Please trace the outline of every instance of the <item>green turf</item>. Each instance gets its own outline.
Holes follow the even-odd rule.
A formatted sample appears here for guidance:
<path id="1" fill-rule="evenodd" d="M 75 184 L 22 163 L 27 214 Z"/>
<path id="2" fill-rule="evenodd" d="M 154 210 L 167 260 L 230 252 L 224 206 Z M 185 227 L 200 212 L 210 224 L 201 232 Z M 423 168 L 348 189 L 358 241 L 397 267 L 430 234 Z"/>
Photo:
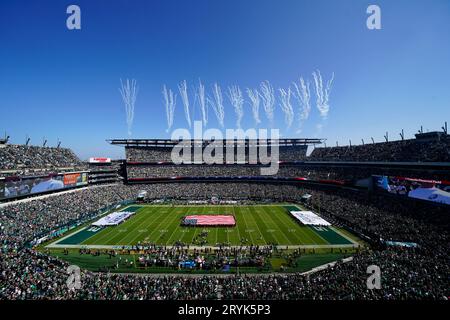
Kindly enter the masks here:
<path id="1" fill-rule="evenodd" d="M 103 253 L 99 255 L 84 254 L 80 254 L 77 249 L 69 249 L 66 255 L 61 249 L 52 249 L 49 253 L 54 256 L 73 264 L 94 272 L 108 270 L 117 273 L 189 273 L 200 274 L 223 273 L 236 273 L 237 269 L 232 266 L 229 272 L 224 272 L 220 269 L 203 270 L 177 269 L 170 267 L 163 267 L 153 266 L 144 268 L 139 266 L 138 261 L 139 254 L 119 254 L 113 258 Z M 321 265 L 347 257 L 350 254 L 338 253 L 331 253 L 329 248 L 326 253 L 312 254 L 305 254 L 295 259 L 295 265 L 289 265 L 288 260 L 280 255 L 275 255 L 275 257 L 269 259 L 269 264 L 265 267 L 260 268 L 256 267 L 240 267 L 238 272 L 243 273 L 285 272 L 304 272 Z"/>
<path id="2" fill-rule="evenodd" d="M 205 230 L 208 232 L 205 245 L 215 245 L 219 243 L 227 243 L 231 245 L 251 244 L 262 245 L 270 244 L 285 245 L 308 245 L 349 244 L 348 240 L 338 235 L 334 236 L 329 235 L 325 238 L 310 227 L 301 225 L 291 217 L 287 210 L 282 206 L 254 206 L 142 206 L 133 217 L 118 226 L 108 227 L 80 243 L 84 245 L 134 245 L 145 242 L 155 243 L 161 245 L 173 245 L 177 240 L 187 244 L 199 244 L 195 240 L 200 233 Z M 233 214 L 236 219 L 236 226 L 227 228 L 217 227 L 204 228 L 200 227 L 184 227 L 180 225 L 181 218 L 193 214 Z M 137 209 L 134 205 L 133 209 Z"/>
<path id="3" fill-rule="evenodd" d="M 68 237 L 58 242 L 60 244 L 78 244 L 91 237 L 96 233 L 100 231 L 101 229 L 102 228 L 89 227 L 91 228 L 87 228 L 75 233 Z"/>

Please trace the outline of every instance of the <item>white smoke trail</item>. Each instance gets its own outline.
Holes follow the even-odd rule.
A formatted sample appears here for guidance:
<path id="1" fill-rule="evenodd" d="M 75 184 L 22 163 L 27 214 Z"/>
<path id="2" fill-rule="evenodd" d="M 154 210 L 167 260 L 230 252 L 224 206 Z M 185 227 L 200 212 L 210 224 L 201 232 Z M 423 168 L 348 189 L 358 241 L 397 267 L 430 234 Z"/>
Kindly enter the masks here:
<path id="1" fill-rule="evenodd" d="M 333 73 L 331 78 L 327 83 L 325 88 L 324 89 L 323 84 L 322 77 L 319 70 L 316 71 L 318 72 L 313 72 L 312 74 L 314 78 L 315 84 L 315 89 L 317 97 L 316 104 L 317 102 L 317 107 L 319 111 L 322 118 L 326 120 L 329 110 L 329 96 L 331 91 L 332 85 L 332 83 L 334 79 L 334 73 Z"/>
<path id="2" fill-rule="evenodd" d="M 128 129 L 128 135 L 131 136 L 132 132 L 132 128 L 134 117 L 134 112 L 136 100 L 138 89 L 136 80 L 132 79 L 131 82 L 127 78 L 125 85 L 122 81 L 122 79 L 120 79 L 121 84 L 121 88 L 119 88 L 119 93 L 120 91 L 125 106 L 126 116 L 126 121 Z"/>
<path id="3" fill-rule="evenodd" d="M 311 96 L 310 91 L 310 83 L 309 81 L 305 82 L 303 78 L 301 76 L 299 82 L 300 85 L 294 82 L 293 84 L 294 88 L 295 89 L 293 93 L 294 97 L 298 100 L 299 106 L 300 121 L 308 120 L 311 109 L 310 100 Z"/>
<path id="4" fill-rule="evenodd" d="M 208 100 L 212 107 L 216 115 L 217 119 L 219 123 L 222 128 L 224 127 L 224 117 L 225 115 L 223 103 L 223 99 L 222 92 L 220 87 L 216 82 L 213 87 L 213 92 L 214 100 L 210 99 L 208 99 Z"/>
<path id="5" fill-rule="evenodd" d="M 165 85 L 163 87 L 163 91 L 162 91 L 165 104 L 167 120 L 167 132 L 169 131 L 173 124 L 174 116 L 174 112 L 176 104 L 176 94 L 174 94 L 170 88 L 168 91 Z"/>
<path id="6" fill-rule="evenodd" d="M 256 125 L 260 123 L 261 122 L 259 116 L 260 99 L 260 95 L 257 89 L 251 90 L 253 89 L 247 88 L 246 90 L 249 98 L 251 102 L 252 112 L 253 117 Z"/>
<path id="7" fill-rule="evenodd" d="M 205 94 L 205 87 L 201 82 L 199 79 L 199 86 L 198 86 L 196 95 L 198 99 L 202 115 L 203 125 L 205 126 L 207 125 L 208 117 L 208 108 L 206 99 Z"/>
<path id="8" fill-rule="evenodd" d="M 293 82 L 294 90 L 293 94 L 298 102 L 299 112 L 299 126 L 297 132 L 301 132 L 301 127 L 302 129 L 303 122 L 307 120 L 311 111 L 311 107 L 310 100 L 311 96 L 310 91 L 310 82 L 303 79 L 303 77 L 300 77 L 299 84 Z"/>
<path id="9" fill-rule="evenodd" d="M 187 90 L 187 83 L 185 79 L 184 81 L 182 81 L 178 87 L 184 108 L 186 120 L 187 120 L 190 129 L 191 125 L 190 108 L 188 93 Z"/>
<path id="10" fill-rule="evenodd" d="M 268 82 L 267 80 L 262 82 L 260 86 L 261 96 L 263 104 L 263 107 L 266 114 L 266 116 L 272 126 L 274 115 L 274 111 L 275 101 L 274 90 L 269 81 Z"/>
<path id="11" fill-rule="evenodd" d="M 281 88 L 279 89 L 280 95 L 280 101 L 281 101 L 280 105 L 285 116 L 285 121 L 288 129 L 289 128 L 290 128 L 294 119 L 294 111 L 291 102 L 291 90 L 290 86 L 286 92 L 286 90 Z"/>
<path id="12" fill-rule="evenodd" d="M 234 108 L 237 117 L 236 124 L 237 128 L 240 129 L 241 127 L 241 121 L 244 114 L 243 107 L 244 101 L 242 93 L 239 87 L 240 86 L 232 86 L 228 88 L 229 93 L 228 97 L 229 97 L 230 102 Z"/>

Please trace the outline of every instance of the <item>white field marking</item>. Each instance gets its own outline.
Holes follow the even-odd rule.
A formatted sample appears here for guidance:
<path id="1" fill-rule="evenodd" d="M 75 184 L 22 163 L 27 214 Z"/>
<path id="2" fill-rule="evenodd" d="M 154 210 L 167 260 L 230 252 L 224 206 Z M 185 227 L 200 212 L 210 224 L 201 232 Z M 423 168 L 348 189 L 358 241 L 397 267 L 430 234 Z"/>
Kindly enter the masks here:
<path id="1" fill-rule="evenodd" d="M 127 220 L 129 221 L 127 221 L 129 229 L 134 231 L 137 228 L 142 226 L 144 221 L 146 220 L 147 216 L 148 213 L 142 212 L 141 213 L 141 217 L 134 216 L 135 219 Z M 118 240 L 118 242 L 123 244 L 132 243 L 138 236 L 139 238 L 139 233 L 138 233 L 134 236 L 133 237 L 133 232 L 130 231 L 128 234 Z M 155 212 L 155 208 L 152 208 L 150 212 L 151 213 Z M 128 237 L 132 237 L 131 241 L 127 241 Z"/>
<path id="2" fill-rule="evenodd" d="M 62 241 L 86 229 L 91 227 L 90 221 L 91 222 L 107 215 L 113 211 L 115 211 L 115 209 L 111 209 L 100 215 L 92 218 L 85 223 L 86 226 L 81 228 L 78 230 L 74 232 L 70 232 L 70 229 L 68 232 L 70 233 L 58 239 L 55 239 L 57 240 L 50 243 L 51 244 L 57 244 Z M 87 188 L 78 188 L 80 189 L 70 190 L 66 192 L 59 192 L 58 194 L 66 193 L 70 193 L 76 191 L 80 191 Z M 120 210 L 124 212 L 125 209 L 130 207 L 132 205 L 126 205 L 125 207 Z M 41 196 L 43 197 L 42 198 L 47 198 L 51 196 L 52 195 Z M 37 199 L 41 198 L 41 197 L 36 197 L 32 198 L 29 199 Z M 16 202 L 11 202 L 11 204 L 15 203 Z M 87 240 L 86 238 L 83 242 Z"/>
<path id="3" fill-rule="evenodd" d="M 142 226 L 145 228 L 149 228 L 152 223 L 152 220 L 147 217 L 144 216 L 146 215 L 142 215 L 146 218 L 141 222 L 140 222 L 140 226 Z M 155 210 L 154 208 L 149 212 L 145 214 L 151 214 L 156 216 L 160 215 L 158 211 L 157 210 L 155 214 Z M 128 242 L 130 243 L 132 243 L 141 235 L 137 234 Z M 121 240 L 122 241 L 123 241 L 128 238 L 127 237 Z M 149 229 L 146 230 L 149 231 Z M 140 221 L 142 220 L 138 220 Z"/>
<path id="4" fill-rule="evenodd" d="M 330 230 L 331 229 L 349 241 L 353 244 L 355 244 L 359 245 L 359 243 L 346 235 L 339 230 L 333 226 L 330 226 Z"/>
<path id="5" fill-rule="evenodd" d="M 114 228 L 110 228 L 108 232 L 107 232 L 99 238 L 98 237 L 97 241 L 103 241 L 103 239 L 107 239 L 104 241 L 108 242 L 113 240 L 117 238 L 121 241 L 122 241 L 128 237 L 128 234 L 124 236 L 123 236 L 119 239 L 118 235 L 114 233 L 115 229 Z M 137 216 L 143 212 L 137 212 L 144 208 L 140 207 L 130 219 L 125 222 L 123 222 L 123 224 L 127 224 L 131 227 L 130 230 L 133 230 L 135 224 L 136 226 L 137 222 L 144 218 L 140 217 Z M 131 207 L 134 205 L 130 205 L 125 208 Z M 126 209 L 122 209 L 122 211 L 124 210 Z"/>
<path id="6" fill-rule="evenodd" d="M 300 228 L 298 229 L 302 236 L 303 236 L 308 239 L 313 243 L 315 243 L 314 239 L 306 232 L 306 227 L 304 231 L 303 228 Z M 315 236 L 316 235 L 326 243 L 328 243 L 328 241 L 327 241 L 318 234 L 319 233 L 314 232 Z M 301 210 L 300 211 L 304 210 L 305 209 L 301 206 L 297 204 L 294 204 L 294 206 Z M 285 214 L 289 214 L 291 213 L 287 213 Z"/>
<path id="7" fill-rule="evenodd" d="M 264 244 L 267 244 L 267 241 L 264 236 L 259 227 L 257 222 L 255 218 L 254 219 L 252 214 L 252 219 L 254 222 L 254 226 L 255 224 L 257 228 L 260 235 L 260 237 L 264 242 Z M 246 211 L 250 213 L 252 213 L 251 209 L 249 207 L 245 207 Z M 259 214 L 259 210 L 255 210 L 254 214 L 258 215 Z M 264 221 L 263 224 L 265 225 Z"/>
<path id="8" fill-rule="evenodd" d="M 235 217 L 236 221 L 236 225 L 238 236 L 238 241 L 241 241 L 242 238 L 239 230 L 239 226 L 237 226 L 237 217 L 235 208 L 237 207 L 234 206 L 232 207 L 233 211 L 233 216 Z M 245 220 L 244 223 L 245 225 Z"/>
<path id="9" fill-rule="evenodd" d="M 167 241 L 166 240 L 166 244 L 171 243 L 169 242 L 175 234 L 177 234 L 177 231 L 179 227 L 179 222 L 175 228 L 174 228 Z M 187 211 L 180 210 L 179 214 L 182 214 L 189 215 L 190 210 L 192 210 L 192 208 L 188 208 Z M 175 221 L 179 220 L 179 217 L 177 216 L 175 216 L 175 218 L 170 220 L 169 224 L 167 225 L 170 225 Z M 181 239 L 177 239 L 177 241 L 181 241 Z"/>
<path id="10" fill-rule="evenodd" d="M 310 242 L 311 243 L 316 243 L 312 237 L 306 232 L 306 228 L 304 231 L 303 228 L 300 227 L 296 230 L 299 230 L 300 235 L 297 233 L 294 234 L 297 239 L 298 242 L 301 243 L 303 242 L 301 238 L 302 237 L 303 237 L 305 241 L 307 238 Z M 282 224 L 287 227 L 289 227 L 283 222 L 282 220 Z M 289 215 L 291 214 L 286 212 L 285 214 Z M 297 223 L 295 222 L 291 221 L 293 222 L 291 223 Z M 328 242 L 326 241 L 325 241 L 326 243 Z"/>
<path id="11" fill-rule="evenodd" d="M 277 222 L 274 217 L 275 217 L 276 211 L 273 215 L 266 211 L 266 208 L 262 208 L 262 215 L 263 215 L 275 225 L 279 227 L 280 227 L 280 223 Z M 291 243 L 291 242 L 287 236 L 283 233 L 281 233 L 281 235 L 287 242 L 285 243 Z M 277 233 L 274 237 L 278 243 L 281 243 L 280 239 L 278 238 L 278 234 L 280 233 Z M 297 241 L 299 240 L 297 237 Z M 300 240 L 299 243 L 301 243 Z"/>
<path id="12" fill-rule="evenodd" d="M 82 231 L 87 229 L 89 227 L 84 227 L 80 229 L 61 238 L 57 240 L 50 243 L 51 244 L 57 244 L 62 241 Z"/>
<path id="13" fill-rule="evenodd" d="M 158 223 L 154 230 L 154 231 L 151 232 L 149 236 L 151 238 L 153 234 L 154 233 L 158 234 L 158 228 L 164 225 L 166 221 L 170 216 L 172 214 L 165 214 L 163 219 Z M 165 229 L 159 229 L 159 233 L 161 233 L 161 230 L 167 230 Z M 169 211 L 170 213 L 170 210 Z"/>
<path id="14" fill-rule="evenodd" d="M 252 234 L 247 231 L 248 229 L 249 231 L 249 226 L 245 218 L 245 214 L 241 211 L 243 210 L 240 210 L 242 217 L 243 218 L 246 229 L 244 231 L 245 233 L 249 233 L 249 236 L 253 244 L 254 243 L 255 243 L 254 239 L 252 239 L 251 235 Z M 240 209 L 239 206 L 238 208 Z"/>

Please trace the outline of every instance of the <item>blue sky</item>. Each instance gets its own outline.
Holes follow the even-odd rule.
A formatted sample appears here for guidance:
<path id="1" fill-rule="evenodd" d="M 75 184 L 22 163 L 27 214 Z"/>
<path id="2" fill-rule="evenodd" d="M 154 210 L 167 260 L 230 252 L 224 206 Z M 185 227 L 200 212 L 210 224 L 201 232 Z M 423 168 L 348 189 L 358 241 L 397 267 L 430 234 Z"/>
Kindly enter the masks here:
<path id="1" fill-rule="evenodd" d="M 450 120 L 450 1 L 363 1 L 355 0 L 325 1 L 226 0 L 102 1 L 30 1 L 17 0 L 0 2 L 0 133 L 7 132 L 13 143 L 23 143 L 28 133 L 34 144 L 40 144 L 44 135 L 53 146 L 58 138 L 84 159 L 90 156 L 123 157 L 123 149 L 107 145 L 105 139 L 127 137 L 124 107 L 118 90 L 121 78 L 135 78 L 139 84 L 132 138 L 158 138 L 171 137 L 166 131 L 166 118 L 161 92 L 163 83 L 175 90 L 178 83 L 186 79 L 190 85 L 201 79 L 208 91 L 216 81 L 225 89 L 234 83 L 242 88 L 258 86 L 261 81 L 269 80 L 275 88 L 286 87 L 301 76 L 312 80 L 311 73 L 318 68 L 326 81 L 334 71 L 335 77 L 330 98 L 330 111 L 326 121 L 320 119 L 313 94 L 311 115 L 303 125 L 301 133 L 297 133 L 297 123 L 286 130 L 281 109 L 277 104 L 274 125 L 285 137 L 320 137 L 329 139 L 327 145 L 341 144 L 360 143 L 361 139 L 381 141 L 386 130 L 394 138 L 403 127 L 407 137 L 412 137 L 421 124 L 428 130 L 438 130 L 445 120 Z M 81 7 L 82 30 L 71 31 L 66 28 L 66 7 L 75 3 Z M 366 8 L 371 4 L 380 5 L 382 15 L 382 30 L 367 30 L 366 25 Z M 174 128 L 187 126 L 179 97 L 175 113 Z M 225 126 L 233 127 L 236 119 L 232 108 L 225 97 Z M 245 105 L 243 128 L 254 127 L 250 107 Z M 210 110 L 208 127 L 218 127 L 214 114 Z M 194 119 L 199 119 L 200 113 L 197 105 L 192 113 Z M 268 122 L 264 121 L 259 127 L 268 127 Z"/>

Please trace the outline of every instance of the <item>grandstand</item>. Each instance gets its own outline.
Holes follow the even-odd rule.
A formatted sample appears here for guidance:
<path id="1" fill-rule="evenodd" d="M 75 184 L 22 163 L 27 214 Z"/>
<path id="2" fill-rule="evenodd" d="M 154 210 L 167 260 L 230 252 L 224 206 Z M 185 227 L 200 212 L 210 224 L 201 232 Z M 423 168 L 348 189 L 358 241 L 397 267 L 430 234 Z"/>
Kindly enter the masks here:
<path id="1" fill-rule="evenodd" d="M 184 299 L 358 299 L 435 300 L 448 298 L 448 250 L 450 223 L 448 205 L 428 199 L 409 197 L 408 191 L 422 189 L 448 192 L 450 187 L 447 137 L 439 136 L 439 141 L 432 140 L 388 142 L 374 145 L 315 149 L 310 157 L 305 156 L 308 144 L 321 142 L 313 139 L 286 139 L 279 141 L 280 153 L 279 171 L 275 176 L 261 177 L 259 170 L 264 164 L 257 163 L 219 164 L 189 163 L 176 165 L 170 161 L 171 142 L 161 139 L 137 140 L 109 140 L 112 144 L 125 147 L 126 159 L 105 165 L 81 162 L 70 149 L 5 145 L 0 151 L 0 166 L 5 176 L 0 180 L 0 211 L 2 252 L 0 282 L 0 299 L 126 299 Z M 38 178 L 49 184 L 45 177 L 68 187 L 18 196 L 4 193 L 14 184 L 16 190 L 25 190 L 29 179 Z M 66 282 L 66 268 L 73 263 L 81 266 L 83 281 L 80 290 L 68 290 L 64 285 L 50 289 L 50 283 Z M 368 292 L 366 285 L 366 266 L 377 264 L 383 271 L 383 289 Z M 214 221 L 215 217 L 233 217 L 234 224 L 191 228 L 193 221 Z M 16 277 L 25 270 L 31 271 L 26 279 Z M 163 278 L 141 273 L 157 273 L 171 275 Z M 99 223 L 113 219 L 114 226 Z M 377 157 L 366 156 L 377 151 Z M 196 273 L 196 278 L 184 273 Z M 181 286 L 185 290 L 173 290 Z"/>

